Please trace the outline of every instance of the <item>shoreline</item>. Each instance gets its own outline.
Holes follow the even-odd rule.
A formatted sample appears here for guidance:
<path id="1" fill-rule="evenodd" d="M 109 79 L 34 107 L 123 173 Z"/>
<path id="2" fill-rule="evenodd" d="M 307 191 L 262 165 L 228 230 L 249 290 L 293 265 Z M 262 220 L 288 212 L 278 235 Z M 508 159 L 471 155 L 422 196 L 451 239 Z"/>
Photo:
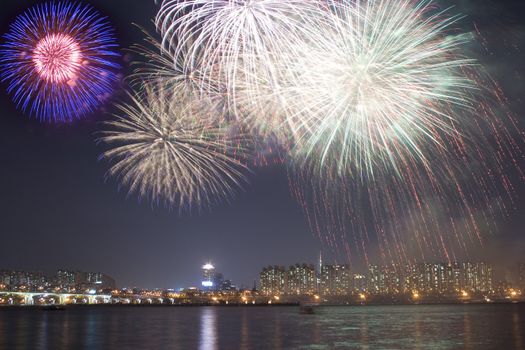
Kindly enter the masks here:
<path id="1" fill-rule="evenodd" d="M 97 308 L 142 308 L 146 307 L 183 308 L 213 307 L 232 308 L 259 308 L 263 307 L 267 308 L 284 307 L 301 307 L 300 303 L 258 304 L 222 304 L 210 303 L 208 304 L 69 304 L 63 305 L 59 304 L 43 305 L 0 305 L 0 310 L 5 309 L 32 309 L 46 311 L 46 307 L 55 306 L 66 309 Z M 336 304 L 332 303 L 320 304 L 314 306 L 315 308 L 332 307 L 378 307 L 401 306 L 456 306 L 503 305 L 518 305 L 525 304 L 525 301 L 496 301 L 488 303 L 486 302 L 438 302 L 416 303 L 374 303 L 352 304 Z"/>

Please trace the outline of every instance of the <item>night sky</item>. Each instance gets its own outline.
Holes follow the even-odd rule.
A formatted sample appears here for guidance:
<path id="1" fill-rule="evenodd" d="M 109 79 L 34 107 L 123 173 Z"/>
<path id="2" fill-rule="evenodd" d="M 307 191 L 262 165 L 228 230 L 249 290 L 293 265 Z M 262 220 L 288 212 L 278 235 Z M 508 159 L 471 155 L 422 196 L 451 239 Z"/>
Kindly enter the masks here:
<path id="1" fill-rule="evenodd" d="M 119 191 L 117 183 L 104 177 L 109 164 L 97 158 L 106 149 L 96 141 L 101 122 L 111 117 L 111 109 L 98 113 L 84 121 L 67 124 L 46 124 L 22 114 L 6 95 L 6 86 L 2 83 L 0 103 L 0 213 L 0 268 L 51 271 L 62 268 L 104 272 L 114 277 L 120 287 L 129 286 L 175 288 L 198 284 L 201 264 L 211 260 L 219 271 L 239 285 L 251 286 L 262 267 L 271 264 L 287 265 L 298 262 L 316 262 L 321 246 L 310 230 L 299 207 L 289 193 L 285 169 L 280 166 L 255 169 L 246 190 L 231 202 L 200 214 L 184 215 L 140 201 L 136 195 L 127 196 L 125 189 Z M 454 11 L 468 16 L 461 23 L 463 31 L 473 31 L 476 25 L 486 41 L 486 51 L 480 51 L 478 59 L 501 85 L 523 130 L 525 105 L 523 101 L 525 64 L 525 3 L 521 0 L 461 0 L 439 4 L 456 4 Z M 515 209 L 508 218 L 500 221 L 498 235 L 486 239 L 484 248 L 472 251 L 472 258 L 489 260 L 505 267 L 525 257 L 525 185 L 517 180 Z M 124 50 L 144 38 L 133 22 L 153 31 L 151 21 L 157 10 L 153 0 L 87 0 L 108 17 L 117 30 L 119 42 Z M 26 8 L 38 2 L 32 1 L 8 0 L 2 2 L 0 14 L 0 31 L 6 32 L 11 21 Z M 125 99 L 122 91 L 116 91 L 114 101 Z M 324 253 L 330 260 L 331 252 L 325 249 Z"/>

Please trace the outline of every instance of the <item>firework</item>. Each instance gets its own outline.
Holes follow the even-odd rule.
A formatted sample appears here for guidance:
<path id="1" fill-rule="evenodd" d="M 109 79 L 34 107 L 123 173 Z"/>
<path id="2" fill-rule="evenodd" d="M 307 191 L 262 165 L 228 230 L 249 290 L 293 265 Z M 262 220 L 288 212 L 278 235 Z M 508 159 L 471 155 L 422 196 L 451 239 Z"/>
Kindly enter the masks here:
<path id="1" fill-rule="evenodd" d="M 219 0 L 205 1 L 201 0 L 181 1 L 167 0 L 163 2 L 156 21 L 157 27 L 163 36 L 163 47 L 172 53 L 176 60 L 183 56 L 183 65 L 185 70 L 200 71 L 201 91 L 206 92 L 212 87 L 216 91 L 225 93 L 233 114 L 246 120 L 248 115 L 259 118 L 253 124 L 256 129 L 273 124 L 265 121 L 261 122 L 262 115 L 268 116 L 272 119 L 279 114 L 281 110 L 271 94 L 279 85 L 280 75 L 274 62 L 279 57 L 289 57 L 292 46 L 287 45 L 309 35 L 309 26 L 304 23 L 320 14 L 319 1 L 303 0 Z"/>
<path id="2" fill-rule="evenodd" d="M 340 176 L 336 170 L 328 170 L 320 178 L 316 163 L 309 168 L 293 168 L 290 173 L 290 188 L 301 207 L 310 226 L 324 246 L 353 262 L 376 260 L 399 263 L 415 260 L 443 259 L 450 262 L 469 254 L 470 248 L 483 246 L 485 237 L 497 231 L 497 221 L 510 213 L 513 198 L 508 169 L 503 169 L 492 156 L 482 157 L 471 149 L 468 155 L 459 145 L 449 147 L 447 151 L 458 150 L 458 155 L 441 159 L 437 153 L 432 161 L 433 173 L 409 165 L 400 173 L 385 170 L 376 172 L 373 179 L 365 181 Z"/>
<path id="3" fill-rule="evenodd" d="M 505 105 L 496 86 L 473 60 L 465 58 L 466 36 L 454 33 L 452 26 L 459 18 L 437 8 L 432 1 L 380 1 L 333 2 L 329 20 L 318 27 L 322 35 L 333 39 L 297 44 L 309 53 L 287 63 L 289 77 L 280 93 L 286 101 L 287 121 L 295 140 L 294 163 L 290 178 L 291 188 L 302 206 L 312 228 L 326 244 L 344 254 L 358 253 L 367 260 L 372 247 L 378 247 L 376 257 L 395 262 L 410 259 L 444 258 L 451 262 L 464 255 L 472 244 L 483 245 L 483 235 L 495 231 L 495 218 L 507 214 L 514 194 L 508 173 L 515 173 L 502 164 L 516 164 L 522 155 L 513 138 L 515 123 L 506 115 L 495 111 Z M 519 176 L 523 179 L 522 170 L 516 167 Z"/>
<path id="4" fill-rule="evenodd" d="M 336 167 L 340 175 L 349 172 L 361 176 L 372 176 L 376 168 L 391 167 L 398 169 L 410 158 L 416 158 L 421 162 L 427 162 L 429 144 L 437 144 L 439 138 L 435 133 L 446 134 L 453 138 L 461 136 L 456 126 L 463 123 L 468 127 L 473 122 L 469 120 L 480 90 L 468 72 L 475 72 L 473 61 L 463 57 L 462 51 L 467 37 L 451 33 L 451 27 L 459 18 L 434 9 L 430 0 L 419 2 L 382 0 L 334 3 L 324 22 L 317 26 L 319 41 L 293 43 L 303 54 L 285 61 L 286 75 L 278 92 L 285 104 L 288 125 L 295 139 L 297 157 L 309 160 L 314 157 L 321 167 Z"/>
<path id="5" fill-rule="evenodd" d="M 146 85 L 142 92 L 132 96 L 133 104 L 120 106 L 123 115 L 106 124 L 110 130 L 104 132 L 101 141 L 115 146 L 103 154 L 103 158 L 115 161 L 108 174 L 117 177 L 123 184 L 128 186 L 130 193 L 137 192 L 140 196 L 158 204 L 164 204 L 169 207 L 178 206 L 181 210 L 186 209 L 206 207 L 233 196 L 245 180 L 244 171 L 246 167 L 239 161 L 246 154 L 241 133 L 237 130 L 230 129 L 225 121 L 218 117 L 220 111 L 211 100 L 191 96 L 185 91 L 160 87 L 150 87 Z"/>
<path id="6" fill-rule="evenodd" d="M 108 22 L 89 6 L 65 2 L 49 2 L 35 6 L 16 18 L 8 33 L 4 35 L 5 42 L 0 46 L 1 74 L 2 80 L 8 84 L 8 90 L 19 107 L 42 120 L 51 121 L 70 121 L 84 116 L 96 110 L 110 95 L 117 80 L 116 73 L 119 67 L 116 61 L 118 57 L 113 31 Z"/>
<path id="7" fill-rule="evenodd" d="M 145 37 L 144 44 L 133 46 L 133 51 L 142 57 L 140 61 L 133 64 L 136 68 L 130 78 L 131 85 L 140 90 L 145 83 L 150 89 L 161 89 L 174 90 L 181 94 L 185 94 L 189 98 L 193 98 L 197 99 L 201 97 L 211 100 L 218 106 L 226 99 L 225 95 L 219 91 L 213 89 L 213 85 L 206 88 L 207 93 L 202 95 L 201 91 L 202 85 L 201 72 L 199 69 L 189 70 L 184 65 L 184 60 L 189 54 L 190 44 L 180 51 L 184 54 L 175 57 L 173 53 L 163 50 L 162 45 L 157 38 L 146 31 L 142 30 Z M 225 117 L 227 113 L 226 109 L 217 114 L 219 118 Z"/>
<path id="8" fill-rule="evenodd" d="M 253 130 L 290 151 L 290 184 L 312 227 L 323 241 L 337 250 L 342 241 L 344 254 L 356 247 L 366 260 L 370 246 L 379 246 L 379 256 L 386 260 L 406 259 L 416 252 L 425 257 L 438 256 L 454 261 L 457 253 L 464 253 L 471 242 L 481 244 L 483 232 L 492 230 L 495 216 L 508 211 L 506 204 L 512 197 L 511 182 L 502 164 L 515 163 L 520 154 L 507 127 L 509 121 L 495 112 L 494 103 L 502 104 L 499 95 L 489 89 L 494 86 L 474 60 L 467 58 L 465 47 L 470 38 L 454 29 L 461 17 L 439 8 L 432 0 L 288 1 L 263 0 L 185 1 L 165 0 L 155 23 L 164 40 L 149 57 L 153 67 L 147 74 L 150 80 L 171 80 L 178 90 L 191 90 L 190 99 L 222 100 L 221 108 L 215 107 L 214 115 L 246 124 Z M 161 62 L 157 50 L 166 54 Z"/>

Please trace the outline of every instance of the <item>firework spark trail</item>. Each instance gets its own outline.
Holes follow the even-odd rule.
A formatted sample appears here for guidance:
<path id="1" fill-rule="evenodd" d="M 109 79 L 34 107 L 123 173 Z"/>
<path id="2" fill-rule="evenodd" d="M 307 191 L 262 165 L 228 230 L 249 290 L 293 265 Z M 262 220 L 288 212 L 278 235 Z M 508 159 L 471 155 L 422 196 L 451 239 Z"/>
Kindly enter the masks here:
<path id="1" fill-rule="evenodd" d="M 246 168 L 240 161 L 244 154 L 242 134 L 229 130 L 227 124 L 217 118 L 218 111 L 213 101 L 189 97 L 187 91 L 171 90 L 164 88 L 151 88 L 146 85 L 143 91 L 132 96 L 133 104 L 120 106 L 123 115 L 107 123 L 108 131 L 104 131 L 101 141 L 113 146 L 101 156 L 114 162 L 107 174 L 117 177 L 121 183 L 129 187 L 129 193 L 135 192 L 154 203 L 186 210 L 205 208 L 231 198 L 242 186 L 246 179 L 244 175 Z"/>
<path id="2" fill-rule="evenodd" d="M 279 92 L 286 104 L 287 122 L 294 136 L 296 156 L 308 160 L 317 159 L 320 168 L 336 167 L 343 176 L 351 168 L 363 177 L 373 176 L 378 168 L 391 167 L 398 168 L 408 156 L 428 163 L 426 148 L 429 143 L 438 143 L 433 130 L 455 137 L 462 137 L 452 127 L 463 111 L 470 112 L 478 99 L 478 85 L 462 72 L 466 69 L 473 69 L 474 61 L 462 57 L 461 50 L 466 38 L 460 35 L 448 35 L 451 27 L 460 18 L 455 16 L 448 17 L 442 12 L 432 13 L 431 1 L 423 1 L 414 6 L 414 1 L 376 1 L 339 2 L 331 13 L 331 19 L 327 25 L 318 25 L 318 38 L 328 38 L 309 43 L 297 42 L 295 51 L 304 51 L 299 57 L 282 60 L 287 74 L 281 83 Z"/>
<path id="3" fill-rule="evenodd" d="M 249 146 L 251 142 L 241 128 L 229 122 L 223 96 L 219 93 L 200 95 L 197 77 L 200 72 L 184 70 L 181 59 L 176 59 L 168 52 L 162 51 L 160 42 L 154 37 L 145 32 L 145 45 L 135 45 L 134 51 L 144 58 L 146 62 L 136 63 L 136 68 L 129 81 L 138 91 L 132 98 L 134 104 L 120 106 L 124 115 L 108 125 L 113 130 L 106 132 L 101 140 L 107 143 L 117 143 L 114 148 L 105 153 L 103 157 L 117 160 L 107 174 L 118 177 L 121 182 L 129 186 L 129 193 L 135 192 L 155 203 L 162 203 L 169 207 L 177 206 L 179 210 L 208 207 L 221 201 L 230 199 L 245 183 L 246 163 L 251 153 Z"/>
<path id="4" fill-rule="evenodd" d="M 135 67 L 134 73 L 129 78 L 131 85 L 139 89 L 145 84 L 153 88 L 164 88 L 168 90 L 176 90 L 182 93 L 186 91 L 188 96 L 194 96 L 197 98 L 205 95 L 200 93 L 202 86 L 202 73 L 197 67 L 192 70 L 185 66 L 184 60 L 188 56 L 191 44 L 181 47 L 178 57 L 172 53 L 164 50 L 160 41 L 153 35 L 142 29 L 141 30 L 145 38 L 143 44 L 133 46 L 132 51 L 141 56 L 143 60 L 132 63 Z M 225 96 L 220 91 L 215 90 L 213 86 L 207 86 L 205 97 L 210 98 L 216 101 L 219 99 L 225 100 Z M 219 113 L 219 116 L 224 116 L 224 113 Z"/>
<path id="5" fill-rule="evenodd" d="M 320 1 L 306 0 L 197 0 L 184 1 L 168 0 L 163 2 L 156 21 L 157 28 L 163 36 L 163 47 L 177 59 L 181 56 L 185 57 L 184 68 L 191 71 L 200 70 L 201 91 L 206 92 L 212 87 L 226 94 L 232 113 L 244 121 L 248 119 L 254 130 L 259 131 L 265 136 L 270 135 L 275 132 L 282 133 L 274 125 L 281 121 L 282 110 L 273 92 L 278 88 L 281 78 L 274 61 L 279 57 L 289 57 L 294 46 L 290 46 L 289 42 L 302 41 L 311 34 L 310 26 L 305 24 L 320 15 Z"/>
<path id="6" fill-rule="evenodd" d="M 399 262 L 418 252 L 421 258 L 438 257 L 448 259 L 467 254 L 469 245 L 482 244 L 483 234 L 496 231 L 495 218 L 506 213 L 505 203 L 512 200 L 513 190 L 504 164 L 513 163 L 518 173 L 523 174 L 518 165 L 523 156 L 512 135 L 518 130 L 512 117 L 494 111 L 502 100 L 497 87 L 483 72 L 481 67 L 465 56 L 466 36 L 454 33 L 452 26 L 460 19 L 436 8 L 432 1 L 379 1 L 333 2 L 331 20 L 319 26 L 319 38 L 331 38 L 310 43 L 295 43 L 306 52 L 295 60 L 282 60 L 287 76 L 281 83 L 278 94 L 283 96 L 288 124 L 295 140 L 291 178 L 293 193 L 301 199 L 302 207 L 318 234 L 330 245 L 337 232 L 361 236 L 362 250 L 357 252 L 368 260 L 370 247 L 377 245 L 382 260 Z"/>
<path id="7" fill-rule="evenodd" d="M 494 113 L 493 103 L 501 97 L 477 64 L 464 53 L 468 35 L 456 34 L 455 27 L 461 18 L 438 8 L 432 0 L 283 1 L 269 0 L 165 0 L 155 23 L 163 38 L 162 47 L 185 77 L 191 77 L 191 90 L 200 98 L 219 95 L 227 100 L 227 111 L 258 132 L 275 136 L 291 155 L 290 184 L 312 227 L 326 245 L 337 251 L 350 254 L 347 243 L 339 248 L 338 242 L 349 233 L 355 235 L 359 255 L 369 262 L 369 247 L 377 243 L 383 260 L 413 259 L 414 251 L 422 258 L 439 255 L 451 259 L 466 251 L 471 242 L 480 243 L 483 231 L 493 229 L 494 217 L 505 211 L 504 204 L 512 195 L 512 186 L 503 166 L 510 158 L 516 166 L 522 154 L 511 136 L 512 120 Z"/>
<path id="8" fill-rule="evenodd" d="M 445 139 L 439 140 L 446 148 L 436 148 L 432 154 L 430 172 L 413 162 L 404 164 L 401 172 L 386 168 L 376 173 L 374 179 L 364 182 L 340 176 L 335 168 L 325 174 L 324 179 L 314 175 L 318 172 L 316 165 L 311 169 L 293 169 L 291 178 L 295 193 L 300 193 L 303 202 L 317 202 L 302 208 L 320 230 L 319 235 L 326 234 L 327 228 L 337 227 L 337 231 L 353 235 L 361 235 L 361 243 L 368 245 L 359 254 L 366 255 L 377 240 L 384 260 L 396 262 L 407 258 L 417 251 L 421 260 L 438 257 L 453 260 L 456 256 L 468 254 L 469 246 L 482 244 L 485 234 L 497 231 L 495 218 L 507 214 L 505 203 L 512 200 L 513 193 L 508 191 L 508 170 L 501 166 L 509 161 L 514 154 L 497 152 L 495 137 L 489 128 L 477 130 L 491 138 L 482 143 L 460 142 Z M 374 231 L 378 237 L 371 240 L 361 234 Z M 335 218 L 331 215 L 334 210 L 338 213 Z"/>
<path id="9" fill-rule="evenodd" d="M 5 42 L 0 46 L 1 80 L 8 83 L 8 90 L 17 104 L 24 110 L 42 120 L 49 121 L 70 121 L 84 116 L 96 110 L 109 98 L 118 79 L 117 72 L 120 67 L 116 62 L 119 56 L 112 29 L 108 23 L 92 7 L 66 2 L 49 2 L 33 7 L 15 19 L 8 33 L 4 35 Z"/>

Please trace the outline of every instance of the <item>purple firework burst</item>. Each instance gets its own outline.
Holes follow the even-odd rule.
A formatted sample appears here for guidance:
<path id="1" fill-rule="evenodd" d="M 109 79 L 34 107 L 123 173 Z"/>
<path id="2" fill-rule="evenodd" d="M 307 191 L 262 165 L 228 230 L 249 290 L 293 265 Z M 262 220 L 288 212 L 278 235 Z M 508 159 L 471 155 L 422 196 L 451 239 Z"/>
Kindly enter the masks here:
<path id="1" fill-rule="evenodd" d="M 8 91 L 18 106 L 43 121 L 70 121 L 84 116 L 96 110 L 111 94 L 118 79 L 117 73 L 119 69 L 117 47 L 113 30 L 106 19 L 90 6 L 66 2 L 48 2 L 34 7 L 17 17 L 11 25 L 8 33 L 4 35 L 5 42 L 0 47 L 0 76 L 2 81 L 8 83 Z"/>

